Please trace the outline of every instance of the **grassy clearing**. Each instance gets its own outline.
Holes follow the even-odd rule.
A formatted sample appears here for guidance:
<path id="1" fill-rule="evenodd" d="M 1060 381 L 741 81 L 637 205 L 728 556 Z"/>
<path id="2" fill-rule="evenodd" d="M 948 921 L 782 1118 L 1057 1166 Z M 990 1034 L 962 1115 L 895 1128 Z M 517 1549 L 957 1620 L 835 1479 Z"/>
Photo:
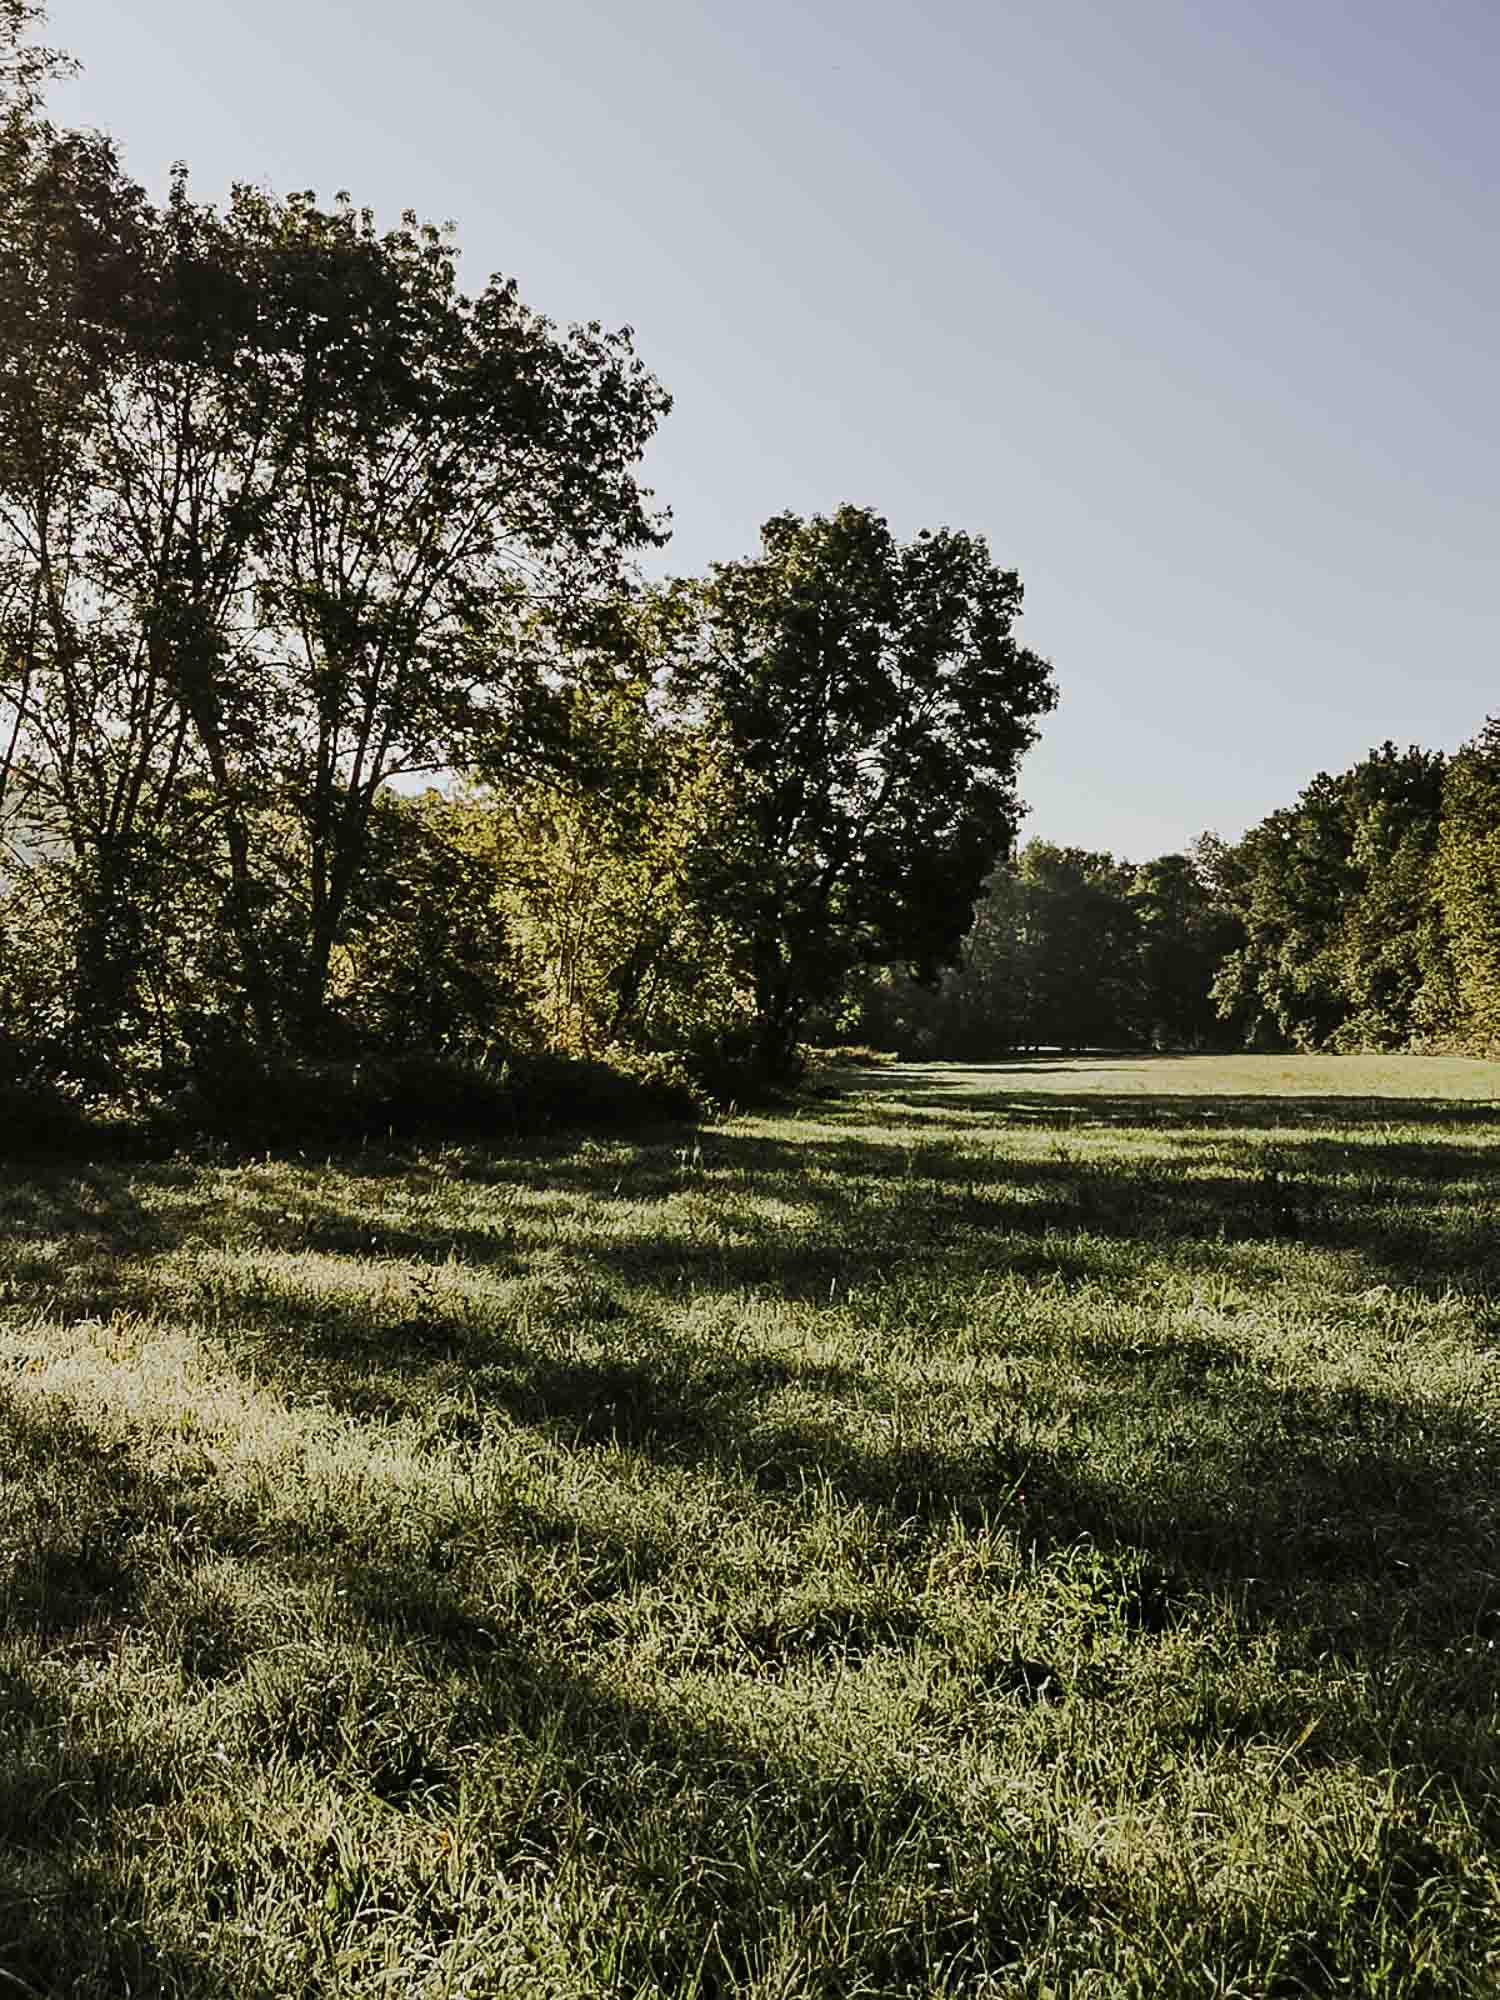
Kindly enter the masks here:
<path id="1" fill-rule="evenodd" d="M 1393 1995 L 1494 1993 L 1500 1985 L 1500 1393 L 1500 1193 L 1491 1065 L 1261 1057 L 880 1070 L 779 1119 L 741 1119 L 684 1139 L 336 1159 L 10 1168 L 0 1202 L 0 1993 L 119 1996 L 852 1995 Z"/>

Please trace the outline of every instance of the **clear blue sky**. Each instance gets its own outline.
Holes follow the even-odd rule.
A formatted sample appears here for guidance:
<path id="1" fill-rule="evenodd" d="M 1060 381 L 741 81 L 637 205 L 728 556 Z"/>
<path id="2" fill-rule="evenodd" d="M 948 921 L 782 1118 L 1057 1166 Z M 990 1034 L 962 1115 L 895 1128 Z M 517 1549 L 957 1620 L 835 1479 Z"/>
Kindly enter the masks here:
<path id="1" fill-rule="evenodd" d="M 352 194 L 392 224 L 403 207 L 457 222 L 469 282 L 501 269 L 553 317 L 625 323 L 677 402 L 649 462 L 649 479 L 674 512 L 673 571 L 749 552 L 767 515 L 870 503 L 904 536 L 941 523 L 980 532 L 1027 585 L 1026 640 L 1054 660 L 1063 700 L 1022 772 L 1029 832 L 1145 859 L 1211 827 L 1231 836 L 1385 738 L 1452 749 L 1499 709 L 1500 583 L 1499 12 L 1490 0 L 1019 0 L 1006 6 L 884 0 L 426 0 L 53 0 L 49 37 L 85 61 L 85 79 L 55 94 L 55 115 L 113 132 L 135 177 L 160 191 L 173 158 L 187 159 L 198 194 L 220 196 L 234 179 Z"/>

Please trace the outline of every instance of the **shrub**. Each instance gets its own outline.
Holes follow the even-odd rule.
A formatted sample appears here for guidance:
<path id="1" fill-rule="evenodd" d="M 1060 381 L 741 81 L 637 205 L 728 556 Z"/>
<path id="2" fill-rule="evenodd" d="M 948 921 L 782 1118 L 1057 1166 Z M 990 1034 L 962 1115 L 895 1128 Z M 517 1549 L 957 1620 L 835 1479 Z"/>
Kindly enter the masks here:
<path id="1" fill-rule="evenodd" d="M 525 1051 L 488 1065 L 426 1055 L 382 1056 L 336 1062 L 268 1061 L 248 1053 L 223 1054 L 165 1104 L 160 1118 L 180 1136 L 205 1135 L 249 1145 L 295 1145 L 447 1138 L 498 1142 L 565 1127 L 630 1127 L 693 1118 L 699 1109 L 686 1082 L 666 1075 L 631 1075 L 607 1063 Z"/>
<path id="2" fill-rule="evenodd" d="M 700 1098 L 718 1107 L 765 1105 L 783 1101 L 801 1078 L 805 1067 L 805 1052 L 798 1047 L 788 1060 L 774 1064 L 769 1062 L 751 1024 L 741 1023 L 694 1040 L 679 1058 L 683 1069 Z"/>
<path id="3" fill-rule="evenodd" d="M 102 1129 L 90 1119 L 82 1106 L 54 1084 L 43 1082 L 0 1081 L 0 1157 L 87 1151 L 104 1137 Z"/>

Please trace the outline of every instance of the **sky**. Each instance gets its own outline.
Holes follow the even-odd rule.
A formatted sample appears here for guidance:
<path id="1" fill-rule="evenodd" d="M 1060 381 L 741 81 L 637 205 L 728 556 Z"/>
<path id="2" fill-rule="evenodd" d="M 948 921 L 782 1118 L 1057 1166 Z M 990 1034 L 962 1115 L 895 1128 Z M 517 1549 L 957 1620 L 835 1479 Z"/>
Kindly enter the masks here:
<path id="1" fill-rule="evenodd" d="M 179 157 L 201 199 L 248 180 L 278 191 L 349 192 L 391 226 L 405 209 L 457 224 L 466 285 L 503 271 L 549 317 L 633 326 L 639 353 L 675 398 L 644 473 L 673 516 L 673 542 L 656 569 L 685 575 L 752 552 L 769 515 L 871 505 L 903 539 L 942 525 L 977 533 L 1025 585 L 1024 641 L 1052 660 L 1061 700 L 1021 771 L 1026 834 L 1145 860 L 1211 829 L 1230 838 L 1385 740 L 1453 750 L 1499 709 L 1500 183 L 1500 11 L 1488 0 L 1029 0 L 986 5 L 954 0 L 527 0 L 52 0 L 47 38 L 83 60 L 83 78 L 53 92 L 54 117 L 110 131 L 133 175 L 158 194 Z"/>

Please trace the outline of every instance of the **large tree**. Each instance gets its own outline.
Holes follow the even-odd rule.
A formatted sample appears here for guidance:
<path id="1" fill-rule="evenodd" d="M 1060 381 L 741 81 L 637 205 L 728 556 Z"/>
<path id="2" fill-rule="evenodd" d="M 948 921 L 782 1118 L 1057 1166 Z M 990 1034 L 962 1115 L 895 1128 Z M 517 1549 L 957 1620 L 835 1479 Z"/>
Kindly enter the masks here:
<path id="1" fill-rule="evenodd" d="M 66 852 L 78 908 L 75 985 L 97 1018 L 78 1033 L 143 1012 L 143 982 L 175 964 L 185 1039 L 204 1008 L 261 1041 L 329 1047 L 339 1034 L 335 971 L 347 937 L 366 921 L 363 879 L 406 821 L 377 822 L 391 779 L 474 760 L 479 743 L 516 728 L 534 686 L 565 667 L 568 640 L 589 603 L 614 589 L 631 552 L 662 538 L 634 470 L 667 400 L 636 357 L 629 331 L 553 327 L 501 279 L 466 297 L 448 235 L 409 216 L 385 234 L 344 196 L 331 206 L 239 188 L 223 212 L 193 201 L 182 174 L 159 209 L 123 180 L 107 142 L 56 133 L 40 119 L 35 94 L 47 66 L 17 54 L 24 11 L 3 0 L 11 76 L 0 210 L 0 795 L 9 776 Z"/>
<path id="2" fill-rule="evenodd" d="M 1010 847 L 1021 811 L 1016 792 L 1017 763 L 1056 697 L 1050 667 L 1016 638 L 1023 593 L 1017 575 L 995 567 L 982 538 L 942 528 L 902 545 L 874 511 L 847 505 L 828 517 L 777 516 L 765 524 L 759 556 L 714 565 L 706 578 L 671 585 L 658 602 L 659 630 L 671 661 L 666 683 L 676 704 L 725 744 L 733 805 L 699 853 L 700 887 L 744 937 L 759 1059 L 768 1070 L 786 1067 L 805 1014 L 860 964 L 905 964 L 930 977 L 955 951 L 984 875 Z"/>
<path id="3" fill-rule="evenodd" d="M 1140 1011 L 1138 967 L 1140 920 L 1133 898 L 1134 871 L 1111 856 L 1033 839 L 1015 860 L 998 865 L 986 882 L 958 963 L 944 983 L 946 1026 L 953 1052 L 978 1058 L 1013 1048 L 1054 1044 L 1066 1048 L 1116 1044 L 1136 1038 Z"/>
<path id="4" fill-rule="evenodd" d="M 582 607 L 618 582 L 622 561 L 659 537 L 632 472 L 667 401 L 635 356 L 629 334 L 588 326 L 562 333 L 521 301 L 514 282 L 495 280 L 473 300 L 458 291 L 453 249 L 444 235 L 407 215 L 400 230 L 377 236 L 370 215 L 344 202 L 325 212 L 304 196 L 279 207 L 241 189 L 229 218 L 252 247 L 265 401 L 272 410 L 260 612 L 275 633 L 268 658 L 282 709 L 285 766 L 304 808 L 305 1008 L 313 1021 L 362 860 L 375 799 L 392 775 L 473 761 L 477 743 L 512 720 L 525 687 L 550 668 Z"/>

